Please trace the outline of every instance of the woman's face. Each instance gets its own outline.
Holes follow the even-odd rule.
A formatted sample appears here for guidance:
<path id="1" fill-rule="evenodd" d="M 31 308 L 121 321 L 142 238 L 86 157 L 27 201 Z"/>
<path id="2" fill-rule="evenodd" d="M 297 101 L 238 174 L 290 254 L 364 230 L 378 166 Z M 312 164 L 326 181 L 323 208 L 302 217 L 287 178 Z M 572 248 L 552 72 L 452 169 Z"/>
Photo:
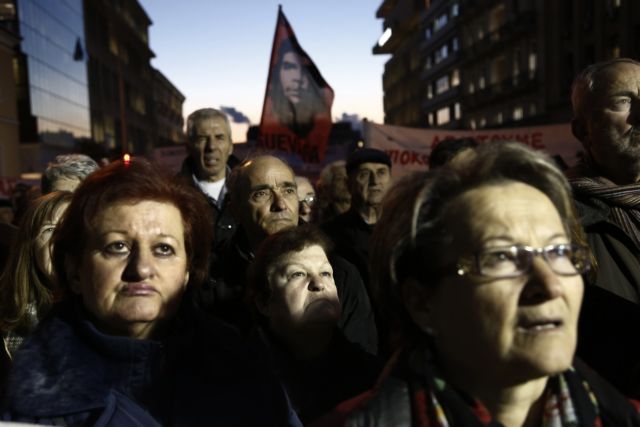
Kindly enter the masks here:
<path id="1" fill-rule="evenodd" d="M 285 97 L 293 104 L 300 102 L 303 92 L 307 90 L 309 85 L 309 79 L 298 55 L 293 52 L 286 52 L 283 56 L 279 72 L 280 81 Z"/>
<path id="2" fill-rule="evenodd" d="M 326 324 L 332 329 L 340 318 L 340 305 L 334 280 L 332 268 L 322 247 L 314 245 L 305 248 L 298 252 L 293 252 L 283 255 L 269 270 L 269 280 L 271 288 L 271 295 L 264 313 L 269 319 L 271 327 L 277 333 L 285 334 L 289 331 L 315 325 Z"/>
<path id="3" fill-rule="evenodd" d="M 553 272 L 542 256 L 534 256 L 530 272 L 517 277 L 498 279 L 480 276 L 471 272 L 459 277 L 454 272 L 440 281 L 430 295 L 422 295 L 427 310 L 414 317 L 424 327 L 432 330 L 438 352 L 442 358 L 446 370 L 473 381 L 510 382 L 542 377 L 565 370 L 571 365 L 576 345 L 577 321 L 583 293 L 583 282 L 580 275 L 562 276 Z M 515 245 L 524 245 L 536 248 L 570 242 L 558 212 L 548 197 L 533 187 L 520 183 L 479 187 L 457 197 L 446 210 L 448 230 L 453 230 L 453 243 L 445 257 L 448 262 L 454 263 L 479 250 Z"/>
<path id="4" fill-rule="evenodd" d="M 124 201 L 110 205 L 100 212 L 93 222 L 93 227 L 88 232 L 86 248 L 72 281 L 73 290 L 81 295 L 85 306 L 95 319 L 99 328 L 108 333 L 142 339 L 150 338 L 157 330 L 158 326 L 175 315 L 189 278 L 188 261 L 184 240 L 184 230 L 181 213 L 174 205 L 166 202 L 146 201 L 132 202 Z"/>
<path id="5" fill-rule="evenodd" d="M 34 254 L 36 263 L 39 270 L 45 277 L 51 281 L 53 281 L 55 277 L 52 266 L 51 258 L 52 248 L 50 241 L 54 230 L 63 214 L 66 210 L 69 204 L 68 202 L 62 203 L 55 209 L 51 218 L 43 223 L 39 230 L 35 240 Z"/>

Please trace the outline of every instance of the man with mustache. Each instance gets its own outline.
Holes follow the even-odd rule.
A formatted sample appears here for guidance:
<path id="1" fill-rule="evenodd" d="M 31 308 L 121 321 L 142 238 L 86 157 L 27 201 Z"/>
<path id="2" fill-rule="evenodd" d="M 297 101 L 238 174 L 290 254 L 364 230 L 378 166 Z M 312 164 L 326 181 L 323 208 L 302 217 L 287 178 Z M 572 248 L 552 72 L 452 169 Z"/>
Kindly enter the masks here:
<path id="1" fill-rule="evenodd" d="M 214 248 L 218 246 L 232 235 L 235 225 L 231 216 L 226 207 L 225 196 L 227 192 L 226 178 L 230 171 L 227 161 L 233 150 L 230 125 L 226 114 L 221 111 L 212 108 L 198 109 L 187 117 L 187 140 L 188 156 L 183 163 L 180 175 L 184 176 L 206 196 L 213 211 L 215 227 L 214 238 Z"/>
<path id="2" fill-rule="evenodd" d="M 247 331 L 252 327 L 252 316 L 244 302 L 248 268 L 260 243 L 267 237 L 283 230 L 298 226 L 298 213 L 299 205 L 294 171 L 285 163 L 274 156 L 262 155 L 247 160 L 235 167 L 228 179 L 229 197 L 229 207 L 238 226 L 231 239 L 220 248 L 212 269 L 215 279 L 206 284 L 201 293 L 205 307 L 221 318 Z M 350 341 L 358 344 L 374 355 L 377 350 L 377 335 L 369 298 L 356 268 L 344 259 L 336 256 L 328 256 L 334 271 L 335 282 L 343 309 L 339 327 Z"/>
<path id="3" fill-rule="evenodd" d="M 572 129 L 574 136 L 583 143 L 585 154 L 583 160 L 575 167 L 567 171 L 573 189 L 577 208 L 596 262 L 596 267 L 590 276 L 586 287 L 582 312 L 578 354 L 602 375 L 626 394 L 640 397 L 640 378 L 637 374 L 640 363 L 640 346 L 634 338 L 640 321 L 640 162 L 640 63 L 631 59 L 619 58 L 590 65 L 575 78 L 572 89 L 573 120 Z"/>

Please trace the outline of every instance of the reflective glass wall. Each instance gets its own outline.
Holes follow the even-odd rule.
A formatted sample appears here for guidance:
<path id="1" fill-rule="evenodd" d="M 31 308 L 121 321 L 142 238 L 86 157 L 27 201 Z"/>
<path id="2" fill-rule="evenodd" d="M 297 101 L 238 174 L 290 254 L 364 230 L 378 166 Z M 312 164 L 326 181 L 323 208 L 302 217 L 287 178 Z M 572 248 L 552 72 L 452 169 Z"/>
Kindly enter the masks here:
<path id="1" fill-rule="evenodd" d="M 82 0 L 16 0 L 20 32 L 22 39 L 21 50 L 26 59 L 25 63 L 28 80 L 28 87 L 31 114 L 36 122 L 38 141 L 64 147 L 72 147 L 77 138 L 90 138 L 89 99 L 88 95 Z"/>

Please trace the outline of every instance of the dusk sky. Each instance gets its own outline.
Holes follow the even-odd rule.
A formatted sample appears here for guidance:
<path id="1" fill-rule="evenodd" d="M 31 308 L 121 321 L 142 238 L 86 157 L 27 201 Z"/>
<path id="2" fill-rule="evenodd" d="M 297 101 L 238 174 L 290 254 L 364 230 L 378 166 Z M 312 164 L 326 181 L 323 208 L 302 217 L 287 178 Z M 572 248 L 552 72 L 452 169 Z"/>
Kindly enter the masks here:
<path id="1" fill-rule="evenodd" d="M 247 116 L 252 124 L 259 124 L 265 90 L 269 62 L 279 3 L 291 24 L 300 44 L 313 60 L 325 79 L 336 92 L 332 111 L 334 121 L 344 113 L 357 115 L 376 122 L 383 122 L 382 93 L 382 75 L 388 55 L 372 55 L 372 48 L 382 33 L 382 20 L 376 18 L 375 13 L 382 0 L 279 0 L 244 0 L 226 1 L 184 0 L 179 2 L 164 0 L 139 0 L 153 22 L 150 31 L 150 46 L 156 55 L 151 64 L 161 70 L 186 97 L 183 109 L 185 117 L 194 110 L 205 107 L 233 107 Z M 245 141 L 247 125 L 233 126 L 233 141 Z"/>

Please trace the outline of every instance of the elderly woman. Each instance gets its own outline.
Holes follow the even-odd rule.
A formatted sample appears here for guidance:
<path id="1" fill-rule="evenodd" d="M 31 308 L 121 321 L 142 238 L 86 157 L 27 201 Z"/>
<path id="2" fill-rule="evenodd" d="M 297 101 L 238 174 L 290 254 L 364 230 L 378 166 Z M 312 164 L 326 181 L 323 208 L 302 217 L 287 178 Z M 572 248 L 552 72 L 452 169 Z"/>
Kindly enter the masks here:
<path id="1" fill-rule="evenodd" d="M 51 249 L 50 242 L 51 236 L 60 218 L 66 209 L 71 199 L 71 192 L 53 192 L 36 199 L 25 213 L 17 230 L 7 264 L 0 277 L 0 331 L 2 331 L 3 345 L 0 361 L 0 385 L 4 384 L 10 361 L 14 353 L 28 335 L 32 333 L 39 321 L 48 311 L 59 294 L 51 262 Z"/>
<path id="2" fill-rule="evenodd" d="M 568 183 L 550 159 L 518 143 L 489 144 L 460 156 L 433 174 L 422 176 L 422 186 L 413 186 L 383 216 L 376 231 L 373 263 L 387 269 L 376 276 L 385 282 L 376 282 L 377 300 L 386 304 L 387 311 L 402 327 L 403 350 L 396 357 L 399 380 L 389 378 L 372 398 L 365 396 L 341 407 L 330 425 L 359 425 L 364 419 L 377 419 L 372 425 L 418 426 L 443 425 L 454 426 L 624 426 L 640 425 L 636 410 L 615 390 L 574 358 L 578 317 L 583 291 L 583 275 L 589 268 L 589 254 L 576 221 Z"/>
<path id="3" fill-rule="evenodd" d="M 250 288 L 249 297 L 256 310 L 261 327 L 257 333 L 258 340 L 285 386 L 295 409 L 303 422 L 311 421 L 324 413 L 344 399 L 372 387 L 381 367 L 377 359 L 346 339 L 337 327 L 340 316 L 340 304 L 331 266 L 327 254 L 332 246 L 329 239 L 318 229 L 309 224 L 280 232 L 267 238 L 260 246 L 250 270 Z"/>
<path id="4" fill-rule="evenodd" d="M 54 266 L 62 286 L 71 296 L 53 310 L 17 353 L 9 380 L 8 397 L 3 413 L 5 419 L 72 426 L 99 425 L 210 425 L 214 421 L 220 425 L 288 425 L 290 413 L 282 388 L 266 369 L 256 364 L 232 332 L 222 325 L 201 315 L 190 303 L 187 292 L 202 282 L 207 272 L 211 232 L 206 201 L 192 188 L 140 158 L 127 163 L 116 162 L 94 173 L 79 186 L 65 215 L 54 235 Z"/>

